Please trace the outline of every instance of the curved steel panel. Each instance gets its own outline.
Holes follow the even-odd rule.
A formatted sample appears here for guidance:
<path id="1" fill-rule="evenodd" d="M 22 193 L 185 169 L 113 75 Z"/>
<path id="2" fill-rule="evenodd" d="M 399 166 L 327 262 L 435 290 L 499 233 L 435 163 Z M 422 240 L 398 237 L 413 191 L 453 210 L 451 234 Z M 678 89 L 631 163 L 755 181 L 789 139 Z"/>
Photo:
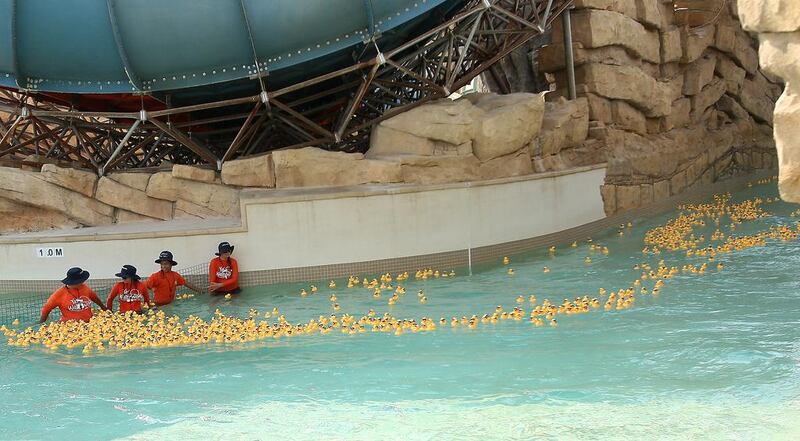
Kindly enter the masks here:
<path id="1" fill-rule="evenodd" d="M 138 91 L 169 91 L 245 79 L 257 73 L 253 50 L 262 68 L 273 72 L 342 52 L 369 39 L 373 33 L 381 33 L 420 17 L 439 5 L 452 0 L 275 0 L 28 0 L 17 2 L 15 11 L 14 0 L 0 0 L 0 86 L 19 87 L 39 91 L 78 93 L 121 93 Z M 16 19 L 16 65 L 14 61 L 13 25 Z M 251 44 L 242 8 L 246 11 L 252 36 Z M 375 30 L 369 30 L 371 17 Z M 17 68 L 20 78 L 14 77 Z"/>

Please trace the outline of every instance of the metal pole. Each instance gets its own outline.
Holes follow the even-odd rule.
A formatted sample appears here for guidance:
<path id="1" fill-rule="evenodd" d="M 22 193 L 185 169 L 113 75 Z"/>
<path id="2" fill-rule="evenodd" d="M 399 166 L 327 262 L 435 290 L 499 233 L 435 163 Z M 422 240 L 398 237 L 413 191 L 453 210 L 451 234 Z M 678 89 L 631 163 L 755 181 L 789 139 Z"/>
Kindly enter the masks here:
<path id="1" fill-rule="evenodd" d="M 564 36 L 563 36 L 565 55 L 565 61 L 567 73 L 569 98 L 571 100 L 576 99 L 576 89 L 575 78 L 574 61 L 572 39 L 570 9 L 568 8 L 562 13 L 563 29 Z"/>

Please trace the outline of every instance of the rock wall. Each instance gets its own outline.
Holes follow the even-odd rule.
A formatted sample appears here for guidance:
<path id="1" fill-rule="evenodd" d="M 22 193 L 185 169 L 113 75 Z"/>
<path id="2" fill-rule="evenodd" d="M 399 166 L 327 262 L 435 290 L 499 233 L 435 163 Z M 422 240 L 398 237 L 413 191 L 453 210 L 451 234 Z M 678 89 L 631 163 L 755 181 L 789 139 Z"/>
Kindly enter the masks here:
<path id="1" fill-rule="evenodd" d="M 315 147 L 274 151 L 265 155 L 224 162 L 221 172 L 185 165 L 174 165 L 170 171 L 114 173 L 100 178 L 90 172 L 47 164 L 39 170 L 0 169 L 0 232 L 32 231 L 41 229 L 103 225 L 136 221 L 239 216 L 239 193 L 245 188 L 280 188 L 339 186 L 398 183 L 433 184 L 491 179 L 529 174 L 534 170 L 530 152 L 533 141 L 540 132 L 545 106 L 543 95 L 517 94 L 510 95 L 474 94 L 458 100 L 445 100 L 422 106 L 383 122 L 374 132 L 370 150 L 365 154 L 326 151 Z M 589 127 L 585 101 L 581 107 L 571 103 L 563 105 L 581 112 L 581 117 L 562 112 L 557 123 L 549 120 L 547 148 L 556 149 L 585 139 Z M 563 133 L 562 120 L 570 121 L 580 118 L 585 126 L 583 135 Z"/>
<path id="2" fill-rule="evenodd" d="M 607 213 L 633 208 L 716 180 L 735 171 L 774 167 L 776 160 L 772 132 L 773 107 L 782 89 L 780 80 L 760 69 L 755 40 L 741 28 L 735 3 L 730 3 L 714 23 L 697 29 L 677 26 L 671 0 L 575 0 L 572 15 L 573 42 L 578 96 L 587 101 L 589 118 L 588 140 L 557 150 L 543 148 L 534 154 L 534 161 L 547 169 L 575 166 L 605 156 L 609 165 L 606 184 L 602 189 Z M 554 30 L 552 44 L 539 50 L 537 58 L 540 70 L 549 74 L 555 90 L 547 99 L 554 100 L 567 95 L 563 35 L 559 20 Z"/>
<path id="3" fill-rule="evenodd" d="M 779 166 L 779 185 L 781 196 L 784 200 L 800 203 L 800 63 L 800 0 L 738 0 L 738 12 L 743 25 L 746 30 L 759 33 L 760 46 L 759 51 L 759 61 L 764 70 L 783 79 L 786 83 L 786 87 L 776 104 L 774 112 L 774 134 L 777 150 Z"/>

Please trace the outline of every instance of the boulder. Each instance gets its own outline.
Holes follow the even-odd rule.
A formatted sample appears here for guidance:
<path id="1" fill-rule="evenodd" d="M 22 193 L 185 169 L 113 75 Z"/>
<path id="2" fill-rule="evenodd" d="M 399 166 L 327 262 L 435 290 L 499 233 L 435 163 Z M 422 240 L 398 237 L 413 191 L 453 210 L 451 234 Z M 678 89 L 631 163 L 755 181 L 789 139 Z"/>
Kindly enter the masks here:
<path id="1" fill-rule="evenodd" d="M 221 175 L 222 182 L 227 185 L 247 187 L 252 187 L 275 188 L 275 181 L 274 166 L 271 154 L 267 154 L 240 159 L 225 161 L 222 166 Z"/>
<path id="2" fill-rule="evenodd" d="M 525 147 L 516 152 L 503 156 L 494 158 L 480 164 L 479 169 L 479 179 L 486 180 L 526 175 L 533 173 L 533 168 L 529 149 Z"/>
<path id="3" fill-rule="evenodd" d="M 726 84 L 722 79 L 715 77 L 713 81 L 709 84 L 699 93 L 691 97 L 692 111 L 693 115 L 702 114 L 706 109 L 714 104 L 725 94 L 726 88 Z"/>
<path id="4" fill-rule="evenodd" d="M 468 141 L 459 145 L 455 145 L 441 141 L 432 140 L 396 130 L 379 124 L 371 133 L 369 150 L 365 154 L 366 158 L 370 159 L 378 157 L 405 154 L 428 156 L 440 155 L 451 156 L 463 156 L 472 154 L 472 142 Z"/>
<path id="5" fill-rule="evenodd" d="M 735 96 L 739 94 L 740 88 L 745 78 L 746 74 L 745 70 L 736 65 L 732 60 L 724 56 L 718 56 L 715 67 L 715 72 L 721 76 L 725 82 L 726 86 L 726 91 L 730 94 Z"/>
<path id="6" fill-rule="evenodd" d="M 475 136 L 473 140 L 473 154 L 481 161 L 485 161 L 514 152 L 529 144 L 534 137 L 538 135 L 541 129 L 544 110 L 544 94 L 517 93 L 508 95 L 487 95 L 482 97 L 476 102 L 475 106 L 484 112 L 476 124 Z"/>
<path id="7" fill-rule="evenodd" d="M 380 123 L 372 131 L 370 135 L 370 146 L 365 156 L 371 158 L 390 155 L 405 154 L 428 156 L 432 156 L 435 149 L 435 144 L 433 140 L 402 131 L 393 129 Z"/>
<path id="8" fill-rule="evenodd" d="M 36 206 L 43 209 L 58 212 L 80 224 L 89 226 L 104 225 L 113 223 L 113 208 L 94 199 L 87 197 L 82 194 L 48 182 L 41 178 L 40 173 L 0 167 L 0 189 L 4 198 L 23 204 Z"/>
<path id="9" fill-rule="evenodd" d="M 789 202 L 800 203 L 800 149 L 797 144 L 797 140 L 800 139 L 800 94 L 796 85 L 789 83 L 788 87 L 776 105 L 774 119 L 775 117 L 774 132 L 778 156 L 779 166 L 778 182 L 781 198 Z"/>
<path id="10" fill-rule="evenodd" d="M 737 32 L 734 50 L 732 55 L 739 65 L 745 69 L 749 74 L 753 75 L 757 74 L 759 61 L 758 57 L 758 53 L 754 46 L 754 42 L 748 35 L 743 32 Z"/>
<path id="11" fill-rule="evenodd" d="M 791 33 L 769 33 L 759 35 L 760 42 L 759 51 L 759 55 L 760 63 L 765 71 L 783 78 L 789 81 L 800 81 L 800 63 L 796 60 L 800 60 L 800 32 L 793 32 Z"/>
<path id="12" fill-rule="evenodd" d="M 646 120 L 645 116 L 640 112 L 625 102 L 625 101 L 616 100 L 611 103 L 612 109 L 612 115 L 615 124 L 627 130 L 635 132 L 643 135 L 647 133 Z"/>
<path id="13" fill-rule="evenodd" d="M 598 48 L 585 49 L 581 43 L 573 43 L 573 58 L 574 66 L 578 66 L 589 63 L 598 63 L 614 65 L 634 65 L 641 66 L 642 62 L 637 58 L 630 55 L 626 49 L 620 46 L 606 46 Z M 537 63 L 541 71 L 548 72 L 555 72 L 565 69 L 565 60 L 563 43 L 556 43 L 538 49 L 537 54 Z"/>
<path id="14" fill-rule="evenodd" d="M 89 197 L 93 196 L 98 177 L 95 173 L 71 168 L 65 168 L 59 167 L 53 164 L 44 164 L 41 168 L 41 177 L 46 181 L 77 192 Z"/>
<path id="15" fill-rule="evenodd" d="M 672 27 L 672 28 L 665 30 L 660 33 L 661 57 L 661 64 L 664 64 L 674 62 L 681 60 L 683 53 L 681 38 L 681 33 L 680 29 L 676 27 Z"/>
<path id="16" fill-rule="evenodd" d="M 449 157 L 445 156 L 428 156 L 401 155 L 393 157 L 386 157 L 382 159 L 401 165 L 402 182 L 414 184 L 436 184 L 480 180 L 480 161 L 474 156 Z"/>
<path id="17" fill-rule="evenodd" d="M 601 185 L 600 188 L 601 195 L 604 205 L 604 211 L 607 216 L 613 215 L 616 211 L 616 185 Z"/>
<path id="18" fill-rule="evenodd" d="M 766 94 L 765 84 L 745 79 L 742 85 L 740 93 L 740 100 L 742 107 L 746 109 L 757 121 L 771 123 L 775 104 Z"/>
<path id="19" fill-rule="evenodd" d="M 401 166 L 396 162 L 371 159 L 364 159 L 363 155 L 359 153 L 332 152 L 313 147 L 300 148 L 302 149 L 280 150 L 272 152 L 277 188 L 321 186 L 346 186 L 373 183 L 384 183 L 401 182 Z"/>
<path id="20" fill-rule="evenodd" d="M 152 198 L 161 199 L 174 202 L 180 199 L 199 205 L 223 216 L 239 215 L 239 191 L 233 188 L 222 185 L 186 180 L 173 177 L 170 171 L 153 174 L 146 189 L 146 194 Z"/>
<path id="21" fill-rule="evenodd" d="M 213 183 L 216 178 L 216 174 L 215 170 L 201 168 L 194 166 L 177 164 L 172 166 L 172 173 L 173 177 L 183 179 L 209 183 Z"/>
<path id="22" fill-rule="evenodd" d="M 727 53 L 731 53 L 735 50 L 736 30 L 732 26 L 720 24 L 716 28 L 716 32 L 713 46 L 720 50 Z"/>
<path id="23" fill-rule="evenodd" d="M 172 218 L 173 210 L 172 202 L 148 197 L 146 193 L 119 183 L 106 177 L 102 177 L 98 182 L 95 198 L 103 203 L 147 217 L 168 220 Z"/>
<path id="24" fill-rule="evenodd" d="M 609 100 L 592 93 L 587 93 L 586 95 L 589 111 L 589 119 L 592 121 L 597 121 L 609 124 L 613 122 L 611 111 L 611 106 Z"/>
<path id="25" fill-rule="evenodd" d="M 576 78 L 587 87 L 590 92 L 605 98 L 626 100 L 625 101 L 643 111 L 647 117 L 657 117 L 669 114 L 671 103 L 680 96 L 683 78 L 678 77 L 665 81 L 657 81 L 653 78 L 634 66 L 609 66 L 601 64 L 587 64 L 576 70 Z M 592 100 L 590 99 L 590 113 L 593 106 Z"/>
<path id="26" fill-rule="evenodd" d="M 690 63 L 700 58 L 708 47 L 714 42 L 715 34 L 715 28 L 712 24 L 704 27 L 692 29 L 687 28 L 683 28 L 681 32 L 681 40 L 683 51 L 681 62 L 686 63 Z"/>
<path id="27" fill-rule="evenodd" d="M 534 170 L 537 173 L 549 172 L 554 171 L 560 171 L 568 169 L 569 167 L 563 160 L 562 155 L 551 155 L 547 156 L 534 158 L 533 164 Z"/>
<path id="28" fill-rule="evenodd" d="M 691 100 L 687 98 L 682 98 L 675 101 L 672 106 L 672 110 L 670 114 L 664 117 L 662 124 L 663 131 L 668 131 L 677 128 L 683 128 L 691 122 L 690 113 L 691 115 Z"/>
<path id="29" fill-rule="evenodd" d="M 730 116 L 733 120 L 744 120 L 746 121 L 750 119 L 749 113 L 743 108 L 739 104 L 735 99 L 730 96 L 726 94 L 721 97 L 717 102 L 716 107 Z"/>
<path id="30" fill-rule="evenodd" d="M 616 45 L 624 47 L 639 58 L 654 63 L 660 63 L 660 41 L 658 32 L 648 30 L 641 24 L 634 19 L 622 14 L 607 10 L 585 9 L 572 12 L 572 21 L 573 41 L 581 44 L 586 48 L 597 48 Z M 560 34 L 554 31 L 554 35 Z"/>
<path id="31" fill-rule="evenodd" d="M 198 218 L 205 219 L 221 216 L 218 213 L 196 204 L 180 199 L 175 202 L 175 217 L 178 218 L 178 212 Z"/>
<path id="32" fill-rule="evenodd" d="M 386 127 L 422 138 L 441 141 L 456 145 L 466 143 L 474 137 L 475 127 L 475 122 L 482 112 L 466 99 L 455 100 L 443 99 L 434 102 L 422 105 L 397 115 L 380 123 L 380 126 Z"/>
<path id="33" fill-rule="evenodd" d="M 637 208 L 641 206 L 641 187 L 638 185 L 618 185 L 616 187 L 615 196 L 617 212 Z"/>
<path id="34" fill-rule="evenodd" d="M 635 1 L 627 0 L 575 0 L 574 5 L 576 9 L 595 9 L 605 11 L 613 11 L 624 15 L 632 19 L 654 28 L 659 28 L 663 26 L 663 19 L 659 5 L 659 0 L 639 0 Z"/>
<path id="35" fill-rule="evenodd" d="M 151 175 L 150 173 L 132 172 L 119 172 L 107 175 L 107 177 L 117 182 L 141 191 L 145 191 L 149 182 Z"/>
<path id="36" fill-rule="evenodd" d="M 796 0 L 738 0 L 738 7 L 739 17 L 745 29 L 755 32 L 792 32 L 800 30 L 800 9 Z"/>
<path id="37" fill-rule="evenodd" d="M 683 95 L 694 95 L 700 93 L 703 88 L 714 78 L 714 73 L 717 62 L 715 56 L 711 55 L 699 59 L 689 65 L 684 74 Z"/>
<path id="38" fill-rule="evenodd" d="M 537 140 L 535 154 L 544 156 L 559 153 L 563 148 L 572 146 L 584 141 L 588 135 L 589 112 L 587 98 L 581 98 L 571 101 L 562 98 L 558 101 L 545 103 L 545 107 L 541 131 Z"/>
<path id="39" fill-rule="evenodd" d="M 61 212 L 23 204 L 0 197 L 0 234 L 5 233 L 13 233 L 39 231 L 51 229 L 74 228 L 80 225 Z"/>

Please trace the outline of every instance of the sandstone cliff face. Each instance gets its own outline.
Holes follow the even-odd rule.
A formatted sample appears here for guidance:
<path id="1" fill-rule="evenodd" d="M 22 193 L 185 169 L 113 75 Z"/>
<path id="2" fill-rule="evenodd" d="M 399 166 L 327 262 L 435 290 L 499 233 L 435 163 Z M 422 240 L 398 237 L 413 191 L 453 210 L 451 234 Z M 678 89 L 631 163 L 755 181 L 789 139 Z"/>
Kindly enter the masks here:
<path id="1" fill-rule="evenodd" d="M 573 149 L 568 147 L 558 152 L 545 148 L 534 153 L 534 162 L 545 169 L 577 165 L 590 158 L 605 157 L 609 163 L 606 184 L 602 190 L 608 214 L 634 208 L 716 180 L 734 171 L 773 167 L 776 163 L 774 144 L 772 140 L 773 109 L 783 86 L 776 77 L 760 69 L 756 43 L 740 25 L 735 3 L 729 3 L 713 24 L 693 29 L 677 25 L 672 1 L 652 0 L 622 1 L 614 0 L 576 0 L 572 20 L 577 92 L 588 104 L 589 140 Z M 567 95 L 563 35 L 559 21 L 554 30 L 552 44 L 539 50 L 537 59 L 539 70 L 550 74 L 557 90 L 547 98 L 554 100 Z M 785 61 L 793 66 L 795 58 L 786 57 Z"/>
<path id="2" fill-rule="evenodd" d="M 779 166 L 779 185 L 781 196 L 784 200 L 800 203 L 800 23 L 800 2 L 793 0 L 738 0 L 739 16 L 745 29 L 754 32 L 758 32 L 760 41 L 759 56 L 760 64 L 766 71 L 783 79 L 786 83 L 786 87 L 776 104 L 774 111 L 774 134 L 777 150 Z"/>

